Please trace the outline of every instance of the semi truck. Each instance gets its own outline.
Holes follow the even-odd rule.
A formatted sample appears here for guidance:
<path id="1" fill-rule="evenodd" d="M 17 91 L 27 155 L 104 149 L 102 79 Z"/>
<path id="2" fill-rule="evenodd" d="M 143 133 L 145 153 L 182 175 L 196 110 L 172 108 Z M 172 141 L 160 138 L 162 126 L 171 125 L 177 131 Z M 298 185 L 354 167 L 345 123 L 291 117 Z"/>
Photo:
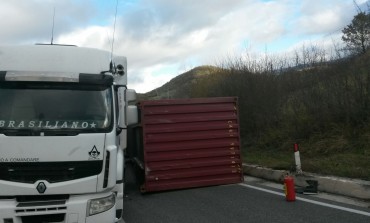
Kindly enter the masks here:
<path id="1" fill-rule="evenodd" d="M 58 45 L 36 45 L 32 46 L 8 46 L 0 47 L 0 223 L 37 223 L 41 222 L 92 223 L 117 222 L 121 220 L 123 211 L 124 179 L 124 151 L 127 145 L 127 127 L 138 122 L 137 107 L 129 103 L 136 100 L 136 92 L 127 88 L 127 61 L 125 57 L 112 55 L 111 52 L 88 48 Z"/>

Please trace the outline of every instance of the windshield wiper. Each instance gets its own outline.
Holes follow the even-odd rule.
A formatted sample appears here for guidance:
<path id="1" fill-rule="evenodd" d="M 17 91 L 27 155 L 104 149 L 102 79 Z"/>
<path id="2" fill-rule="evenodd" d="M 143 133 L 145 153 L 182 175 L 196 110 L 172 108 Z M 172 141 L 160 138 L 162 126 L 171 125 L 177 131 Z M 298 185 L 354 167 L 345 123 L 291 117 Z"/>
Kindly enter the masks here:
<path id="1" fill-rule="evenodd" d="M 73 129 L 74 130 L 68 129 L 59 129 L 57 130 L 42 130 L 43 137 L 44 136 L 75 136 L 82 132 L 81 130 L 77 130 Z"/>
<path id="2" fill-rule="evenodd" d="M 64 130 L 58 130 L 38 129 L 36 130 L 32 129 L 0 129 L 0 134 L 3 134 L 7 136 L 75 136 L 82 132 L 83 131 L 77 130 L 70 130 L 72 129 Z"/>
<path id="3" fill-rule="evenodd" d="M 36 131 L 31 129 L 23 130 L 25 129 L 0 129 L 0 134 L 3 134 L 7 136 L 35 136 L 40 135 L 40 131 Z"/>

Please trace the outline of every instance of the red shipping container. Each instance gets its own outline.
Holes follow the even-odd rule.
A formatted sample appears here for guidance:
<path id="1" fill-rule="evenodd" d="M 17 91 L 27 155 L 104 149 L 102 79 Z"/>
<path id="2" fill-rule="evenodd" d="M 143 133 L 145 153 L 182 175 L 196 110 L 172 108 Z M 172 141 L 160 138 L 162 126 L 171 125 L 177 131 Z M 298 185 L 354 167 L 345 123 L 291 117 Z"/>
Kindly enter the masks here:
<path id="1" fill-rule="evenodd" d="M 148 192 L 226 184 L 239 183 L 243 181 L 243 176 L 240 143 L 240 128 L 238 114 L 238 102 L 236 97 L 228 97 L 226 98 L 212 98 L 184 99 L 149 101 L 141 101 L 139 104 L 142 140 L 141 145 L 138 149 L 143 150 L 135 153 L 142 154 L 136 157 L 142 164 L 145 176 L 143 180 L 142 191 Z"/>

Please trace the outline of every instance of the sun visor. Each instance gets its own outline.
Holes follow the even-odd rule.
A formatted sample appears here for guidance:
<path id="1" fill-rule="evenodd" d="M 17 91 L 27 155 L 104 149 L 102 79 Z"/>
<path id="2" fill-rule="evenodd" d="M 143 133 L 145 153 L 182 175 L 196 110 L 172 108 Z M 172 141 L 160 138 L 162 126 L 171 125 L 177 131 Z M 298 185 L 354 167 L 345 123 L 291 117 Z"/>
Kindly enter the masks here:
<path id="1" fill-rule="evenodd" d="M 0 71 L 0 80 L 7 81 L 25 81 L 46 82 L 77 82 L 79 81 L 78 76 L 79 78 L 78 73 L 61 72 L 44 72 L 24 71 Z"/>
<path id="2" fill-rule="evenodd" d="M 33 72 L 25 71 L 0 71 L 0 81 L 23 81 L 46 82 L 61 82 L 78 83 L 98 85 L 112 85 L 114 80 L 112 75 L 106 74 L 90 74 L 86 73 L 64 72 L 37 72 L 31 71 Z"/>
<path id="3" fill-rule="evenodd" d="M 92 74 L 80 73 L 79 76 L 79 82 L 82 83 L 87 84 L 104 85 L 108 85 L 108 86 L 113 84 L 114 79 L 112 75 L 102 74 Z"/>

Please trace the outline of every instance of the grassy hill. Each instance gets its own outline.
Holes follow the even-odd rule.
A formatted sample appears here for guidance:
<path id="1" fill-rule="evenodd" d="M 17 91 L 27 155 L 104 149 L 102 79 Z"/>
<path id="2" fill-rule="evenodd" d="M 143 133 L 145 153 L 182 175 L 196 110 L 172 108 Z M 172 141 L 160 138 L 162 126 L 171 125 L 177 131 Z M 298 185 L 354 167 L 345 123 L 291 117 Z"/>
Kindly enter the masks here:
<path id="1" fill-rule="evenodd" d="M 213 66 L 199 66 L 175 77 L 168 82 L 162 86 L 156 89 L 151 91 L 144 94 L 139 94 L 139 99 L 144 100 L 156 100 L 160 99 L 179 98 L 192 98 L 192 86 L 199 81 L 206 79 L 211 75 L 219 71 L 221 69 Z"/>
<path id="2" fill-rule="evenodd" d="M 250 61 L 233 63 L 221 68 L 210 66 L 198 67 L 178 76 L 159 88 L 140 96 L 143 99 L 179 98 L 233 96 L 238 96 L 239 104 L 244 161 L 250 163 L 281 169 L 294 169 L 293 148 L 293 143 L 299 143 L 300 147 L 303 170 L 325 174 L 365 179 L 370 181 L 370 53 L 356 57 L 331 60 L 315 59 L 306 64 L 277 70 L 277 65 L 272 63 L 250 65 Z"/>

